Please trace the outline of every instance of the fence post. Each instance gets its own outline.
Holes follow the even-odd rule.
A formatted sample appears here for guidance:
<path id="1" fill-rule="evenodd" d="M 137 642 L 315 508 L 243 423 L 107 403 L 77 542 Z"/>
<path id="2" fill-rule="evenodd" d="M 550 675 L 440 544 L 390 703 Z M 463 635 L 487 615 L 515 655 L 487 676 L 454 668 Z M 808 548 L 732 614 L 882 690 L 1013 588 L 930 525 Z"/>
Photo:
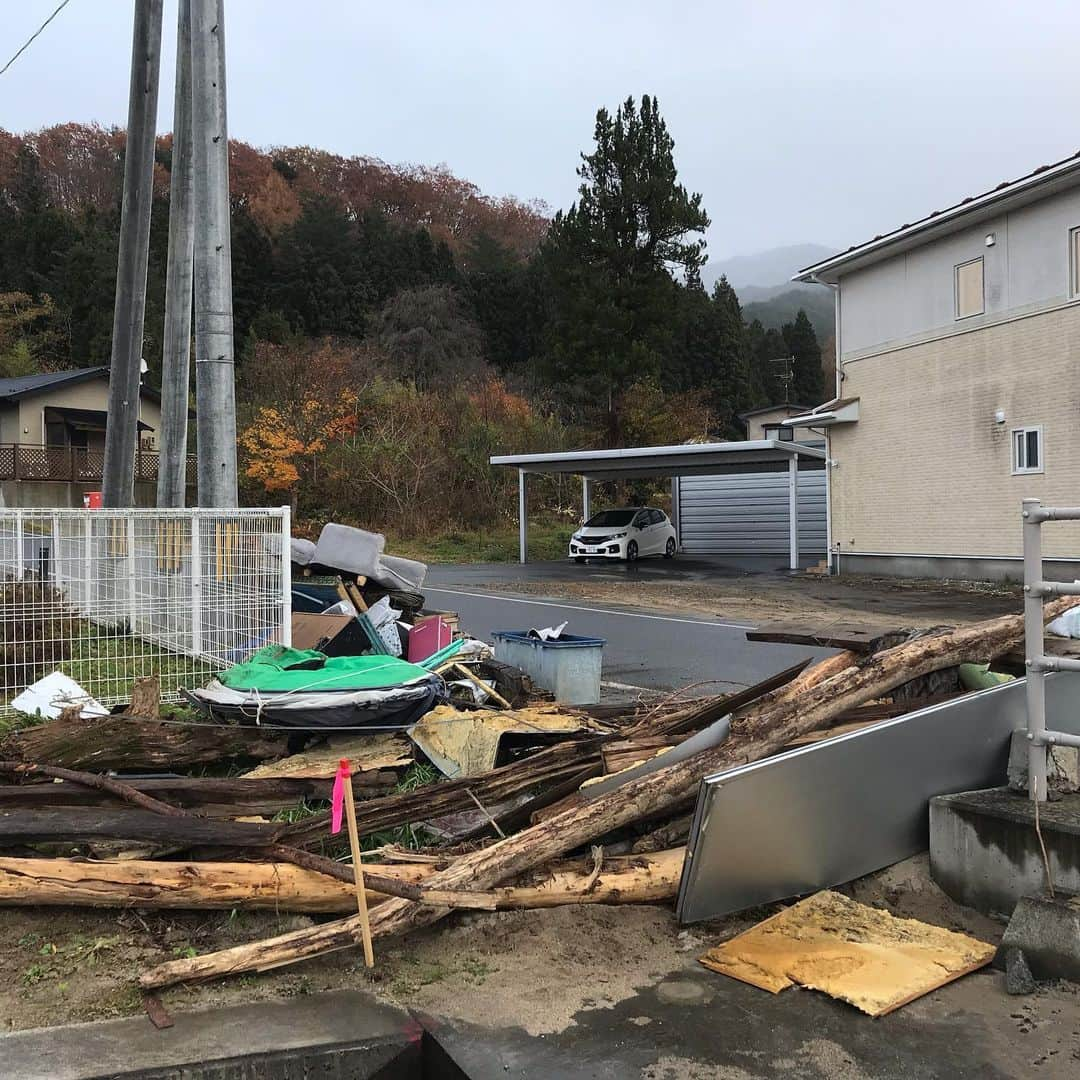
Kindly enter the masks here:
<path id="1" fill-rule="evenodd" d="M 195 656 L 202 656 L 202 579 L 200 526 L 201 518 L 198 513 L 193 513 L 191 519 L 191 553 L 192 617 L 191 621 L 192 651 Z"/>
<path id="2" fill-rule="evenodd" d="M 282 590 L 281 623 L 281 644 L 287 648 L 292 646 L 291 625 L 291 508 L 284 505 L 281 509 L 281 578 Z"/>
<path id="3" fill-rule="evenodd" d="M 61 530 L 58 514 L 53 513 L 50 520 L 51 524 L 51 535 L 50 564 L 52 582 L 57 589 L 62 588 L 62 583 L 60 561 L 60 536 Z"/>
<path id="4" fill-rule="evenodd" d="M 1045 801 L 1047 794 L 1047 748 L 1044 741 L 1046 727 L 1045 716 L 1045 675 L 1042 669 L 1042 658 L 1044 650 L 1043 601 L 1039 586 L 1043 575 L 1041 543 L 1040 499 L 1024 499 L 1022 503 L 1023 533 L 1025 655 L 1029 789 L 1030 797 L 1037 801 Z"/>
<path id="5" fill-rule="evenodd" d="M 24 574 L 24 529 L 23 514 L 21 509 L 16 509 L 15 516 L 15 555 L 16 581 L 22 581 Z"/>
<path id="6" fill-rule="evenodd" d="M 85 509 L 84 528 L 84 561 L 83 614 L 88 615 L 92 613 L 94 602 L 96 598 L 95 593 L 96 580 L 93 571 L 93 519 L 92 515 L 95 511 Z"/>
<path id="7" fill-rule="evenodd" d="M 129 632 L 135 635 L 136 631 L 138 609 L 136 585 L 136 571 L 137 567 L 135 551 L 135 540 L 136 534 L 134 516 L 129 511 L 126 530 L 127 548 L 128 580 L 128 614 Z"/>

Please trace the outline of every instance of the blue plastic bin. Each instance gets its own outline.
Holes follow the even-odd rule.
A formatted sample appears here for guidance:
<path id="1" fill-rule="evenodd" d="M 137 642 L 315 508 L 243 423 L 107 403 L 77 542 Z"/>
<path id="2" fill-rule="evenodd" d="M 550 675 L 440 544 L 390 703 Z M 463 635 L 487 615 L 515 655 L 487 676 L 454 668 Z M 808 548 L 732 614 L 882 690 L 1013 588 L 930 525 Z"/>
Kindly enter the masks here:
<path id="1" fill-rule="evenodd" d="M 526 631 L 494 631 L 495 658 L 523 670 L 537 686 L 552 692 L 558 701 L 568 704 L 595 704 L 599 702 L 602 665 L 602 652 L 607 639 L 564 634 L 557 640 L 545 641 L 529 636 Z"/>

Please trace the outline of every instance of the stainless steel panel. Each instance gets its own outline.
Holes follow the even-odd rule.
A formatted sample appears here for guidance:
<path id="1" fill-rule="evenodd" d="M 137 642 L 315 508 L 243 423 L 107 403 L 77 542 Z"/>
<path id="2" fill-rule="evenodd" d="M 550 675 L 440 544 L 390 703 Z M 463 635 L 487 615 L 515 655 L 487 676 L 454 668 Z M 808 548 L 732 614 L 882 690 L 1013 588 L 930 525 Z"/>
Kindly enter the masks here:
<path id="1" fill-rule="evenodd" d="M 928 801 L 932 796 L 1004 784 L 1010 733 L 1025 726 L 1025 684 L 1020 680 L 706 778 L 700 790 L 677 902 L 677 917 L 687 924 L 841 884 L 925 850 L 928 842 Z M 1080 675 L 1056 674 L 1046 678 L 1047 716 L 1058 730 L 1080 733 Z"/>
<path id="2" fill-rule="evenodd" d="M 678 510 L 682 550 L 689 554 L 786 554 L 788 550 L 788 474 L 786 470 L 680 478 Z M 820 468 L 803 468 L 799 474 L 800 549 L 805 553 L 823 553 L 826 542 L 825 472 Z"/>

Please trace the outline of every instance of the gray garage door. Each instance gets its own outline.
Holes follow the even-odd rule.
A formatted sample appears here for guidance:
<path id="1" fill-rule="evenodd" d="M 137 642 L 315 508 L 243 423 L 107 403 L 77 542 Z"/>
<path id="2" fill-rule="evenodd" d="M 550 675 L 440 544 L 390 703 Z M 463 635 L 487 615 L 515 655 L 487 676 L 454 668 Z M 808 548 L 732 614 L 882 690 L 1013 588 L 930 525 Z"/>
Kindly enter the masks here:
<path id="1" fill-rule="evenodd" d="M 789 549 L 788 472 L 784 471 L 743 473 L 681 478 L 676 483 L 679 526 L 683 551 L 689 554 L 786 554 Z M 804 468 L 799 471 L 799 538 L 801 555 L 825 557 L 826 535 L 825 473 L 823 468 Z"/>

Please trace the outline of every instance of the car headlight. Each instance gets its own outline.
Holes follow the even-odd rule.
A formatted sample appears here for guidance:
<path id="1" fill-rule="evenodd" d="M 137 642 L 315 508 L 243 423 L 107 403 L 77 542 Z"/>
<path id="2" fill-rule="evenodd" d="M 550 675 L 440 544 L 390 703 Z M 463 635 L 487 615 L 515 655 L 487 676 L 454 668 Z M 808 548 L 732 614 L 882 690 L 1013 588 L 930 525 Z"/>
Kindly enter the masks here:
<path id="1" fill-rule="evenodd" d="M 625 531 L 620 533 L 613 534 L 612 539 L 616 539 L 616 540 L 624 538 L 628 535 Z"/>
<path id="2" fill-rule="evenodd" d="M 580 542 L 583 538 L 578 534 L 576 533 L 571 536 L 572 541 Z"/>

